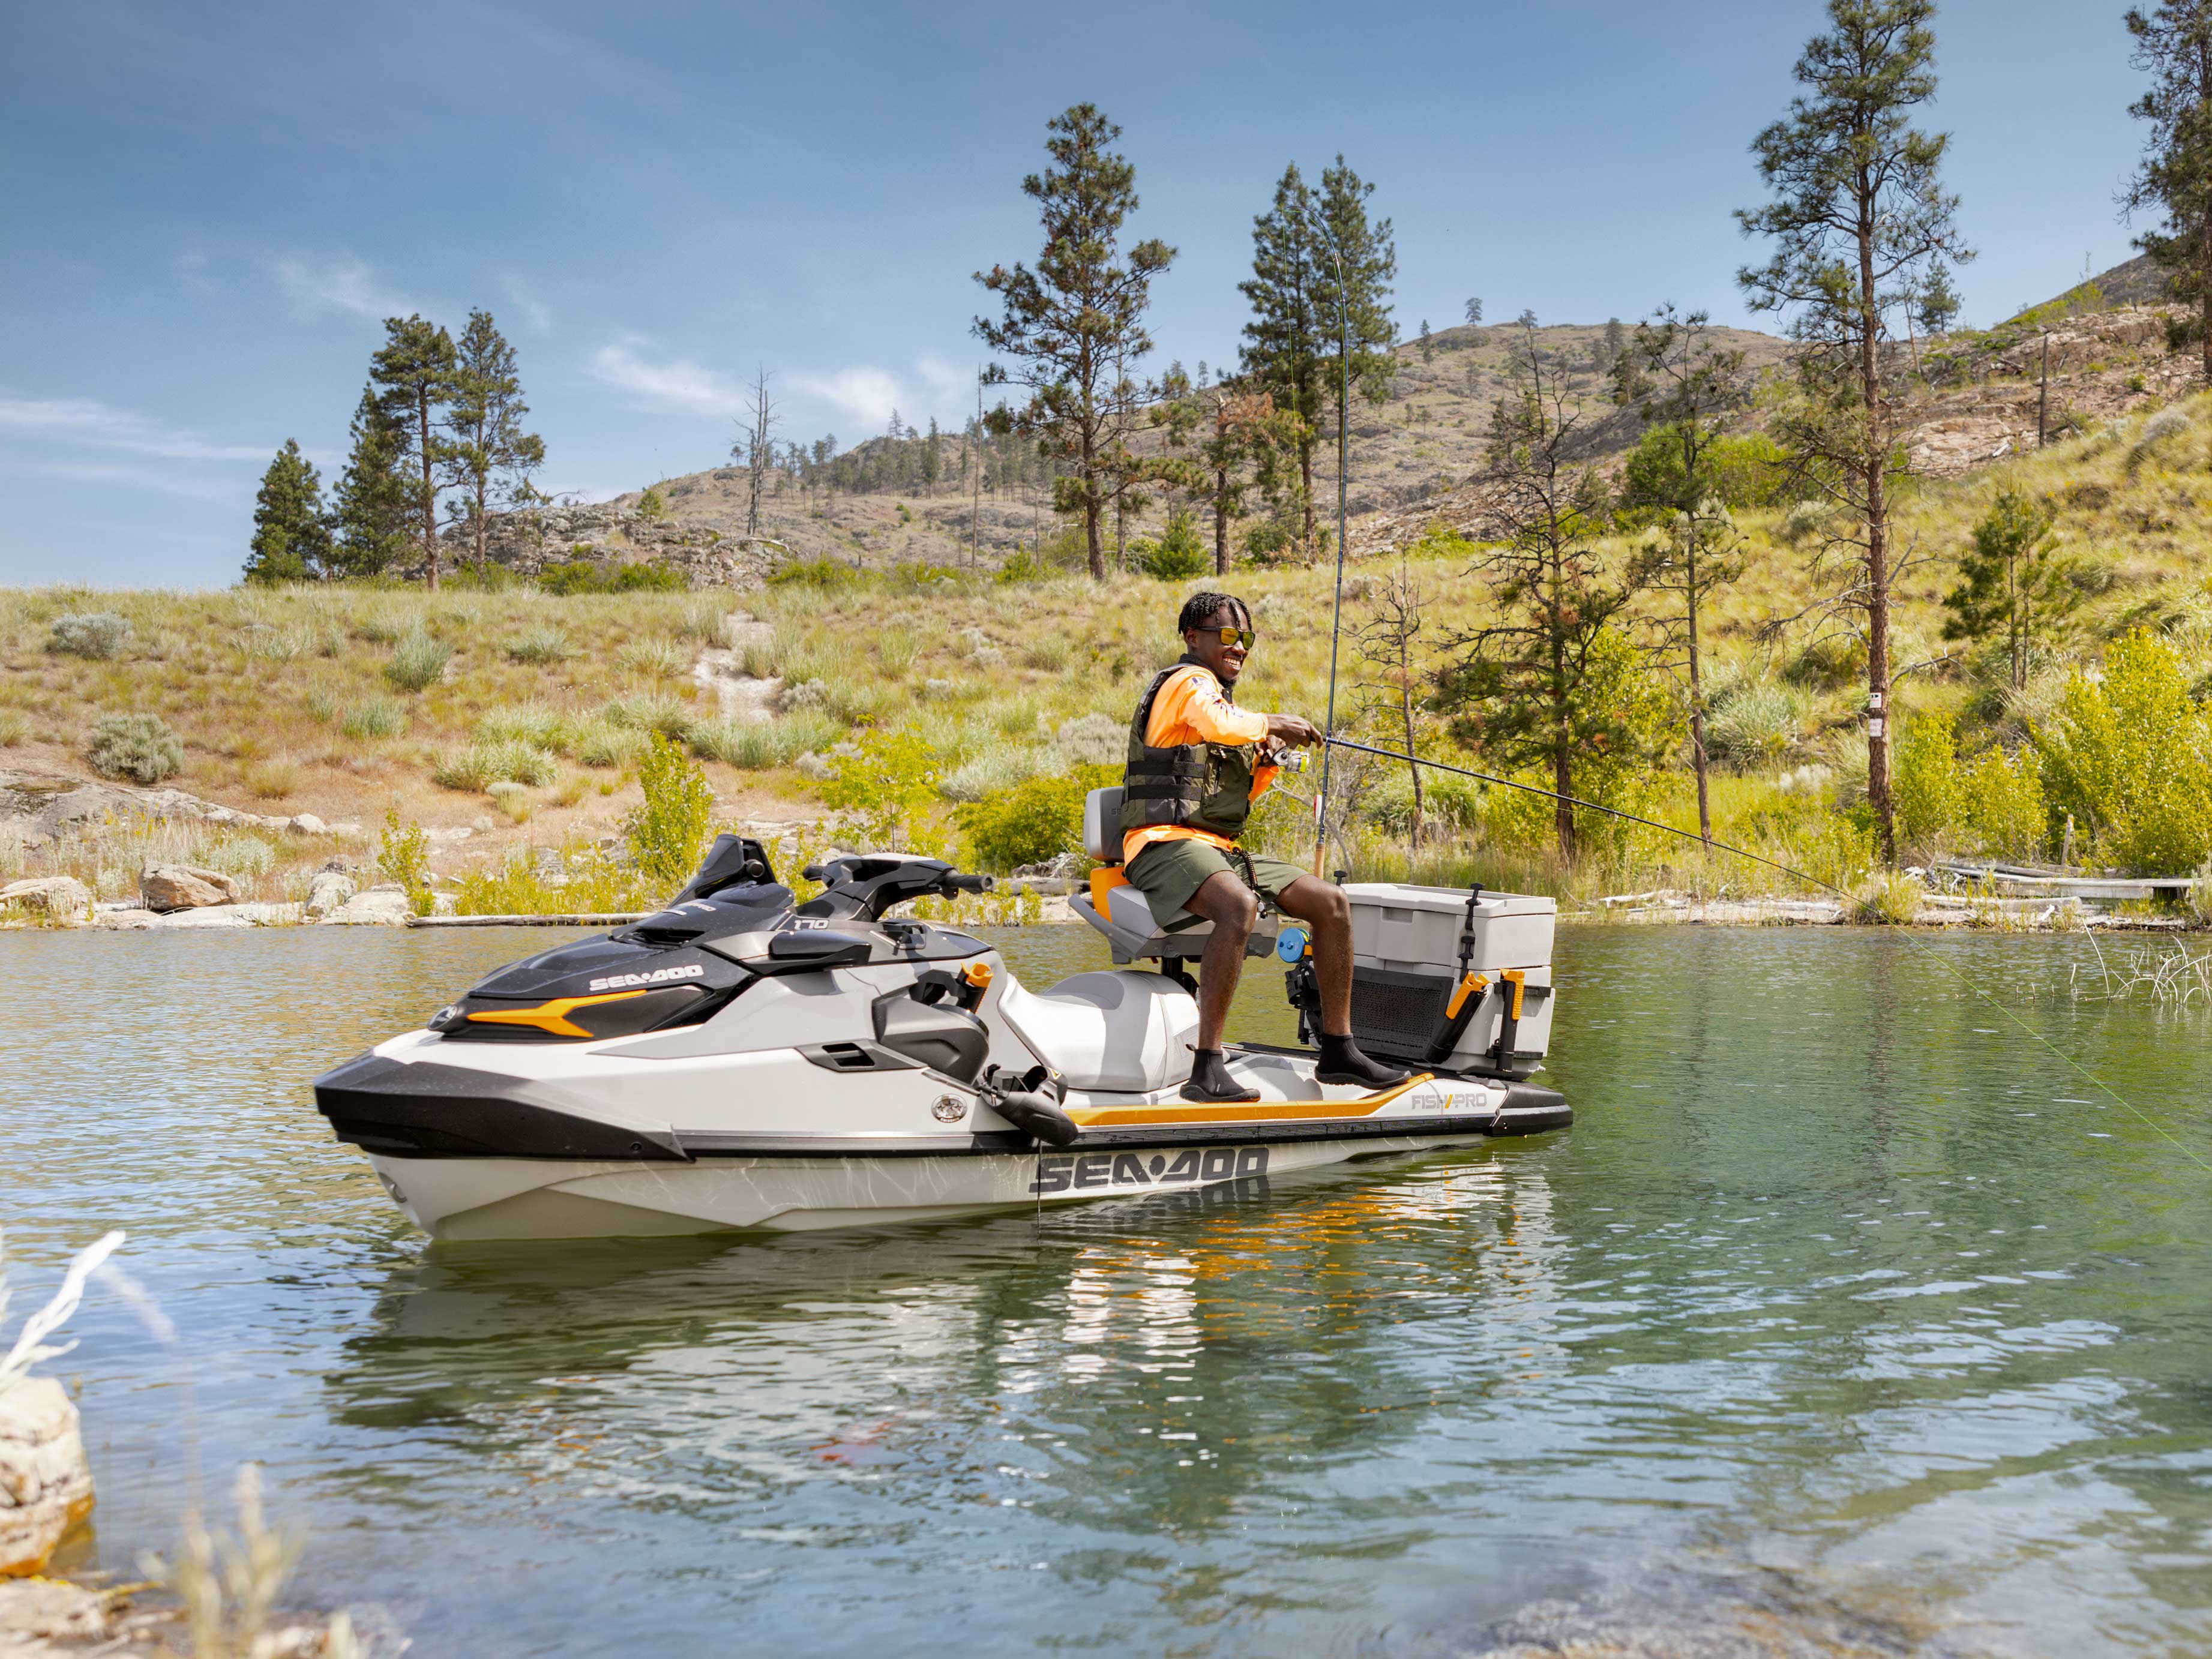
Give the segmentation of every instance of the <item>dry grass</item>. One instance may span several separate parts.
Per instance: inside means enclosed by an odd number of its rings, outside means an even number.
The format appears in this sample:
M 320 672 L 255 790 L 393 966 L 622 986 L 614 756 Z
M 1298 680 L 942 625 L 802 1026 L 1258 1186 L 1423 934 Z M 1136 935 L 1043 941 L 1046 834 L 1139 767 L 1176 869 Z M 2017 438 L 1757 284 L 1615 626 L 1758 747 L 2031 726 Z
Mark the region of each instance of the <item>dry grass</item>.
M 728 720 L 688 672 L 700 648 L 724 643 L 735 598 L 715 594 L 546 595 L 336 588 L 91 595 L 61 588 L 0 593 L 0 739 L 11 766 L 82 772 L 82 744 L 100 714 L 125 709 L 159 714 L 185 740 L 181 787 L 210 798 L 373 823 L 390 801 L 421 821 L 495 823 L 469 851 L 514 845 L 516 831 L 491 819 L 481 791 L 502 775 L 537 793 L 555 782 L 554 757 L 600 774 L 531 798 L 536 836 L 603 832 L 635 793 L 628 775 L 647 730 L 690 738 L 731 811 L 788 818 L 815 812 L 800 763 L 864 726 L 915 726 L 929 738 L 957 796 L 1063 768 L 1058 733 L 1086 716 L 1119 732 L 1146 678 L 1178 653 L 1171 621 L 1190 584 L 1066 576 L 1016 586 L 987 581 L 773 590 L 741 599 L 769 629 L 740 653 L 747 672 L 786 682 L 780 720 Z M 2160 627 L 2201 676 L 2212 672 L 2212 398 L 2197 397 L 2146 441 L 2143 416 L 1962 479 L 1909 489 L 1898 520 L 1902 544 L 1933 556 L 1901 584 L 1894 629 L 1899 665 L 1935 661 L 1900 683 L 1903 711 L 1937 707 L 2003 736 L 2047 707 L 2067 673 L 2130 626 Z M 1762 631 L 1817 597 L 1807 514 L 1744 514 L 1746 574 L 1705 618 L 1717 682 L 1734 698 L 1727 738 L 1745 774 L 1715 779 L 1716 834 L 1849 890 L 1865 878 L 1869 851 L 1836 814 L 1863 778 L 1856 677 L 1822 662 L 1814 627 Z M 1538 887 L 1571 899 L 1666 885 L 1722 897 L 1804 885 L 1647 831 L 1604 841 L 1572 872 L 1557 867 L 1539 816 L 1513 815 L 1474 787 L 1431 806 L 1432 838 L 1416 853 L 1402 839 L 1409 794 L 1401 775 L 1372 780 L 1360 830 L 1333 848 L 1332 867 Z M 2025 698 L 1998 697 L 1942 638 L 1941 604 L 1972 524 L 2007 484 L 2051 498 L 2065 544 L 2093 572 L 2072 637 L 2040 665 Z M 1251 600 L 1262 638 L 1239 692 L 1248 707 L 1319 714 L 1328 696 L 1330 571 L 1291 568 L 1239 570 L 1226 584 Z M 1431 560 L 1415 572 L 1435 592 L 1423 637 L 1441 641 L 1488 618 L 1486 591 L 1462 560 Z M 98 608 L 128 629 L 112 659 L 47 650 L 54 621 Z M 1261 813 L 1255 839 L 1306 856 L 1306 810 L 1288 793 Z M 1684 829 L 1695 823 L 1686 776 L 1656 779 L 1646 810 Z M 1349 650 L 1340 662 L 1340 712 L 1376 693 Z M 400 690 L 386 665 L 406 658 L 410 680 L 442 655 L 443 669 L 418 691 Z M 439 771 L 475 801 L 433 783 Z

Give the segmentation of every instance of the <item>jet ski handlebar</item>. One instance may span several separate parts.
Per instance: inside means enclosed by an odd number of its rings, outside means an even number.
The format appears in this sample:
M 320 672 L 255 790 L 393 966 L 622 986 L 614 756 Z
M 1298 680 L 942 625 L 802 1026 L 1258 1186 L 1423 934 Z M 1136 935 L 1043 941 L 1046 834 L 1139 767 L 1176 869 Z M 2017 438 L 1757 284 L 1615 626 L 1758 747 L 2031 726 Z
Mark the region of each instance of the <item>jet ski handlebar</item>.
M 894 906 L 915 898 L 992 890 L 995 880 L 988 875 L 959 873 L 942 860 L 890 854 L 861 854 L 836 859 L 823 864 L 807 866 L 803 874 L 809 879 L 823 882 L 825 890 L 818 902 L 825 905 L 830 914 L 878 921 Z

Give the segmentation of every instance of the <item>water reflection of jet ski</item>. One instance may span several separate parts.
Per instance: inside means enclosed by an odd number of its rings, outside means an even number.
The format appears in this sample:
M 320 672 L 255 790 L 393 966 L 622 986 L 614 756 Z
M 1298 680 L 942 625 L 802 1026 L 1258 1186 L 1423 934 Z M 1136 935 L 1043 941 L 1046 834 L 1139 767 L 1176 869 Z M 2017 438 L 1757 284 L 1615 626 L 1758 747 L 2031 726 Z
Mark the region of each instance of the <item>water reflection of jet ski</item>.
M 1317 1082 L 1311 1049 L 1231 1046 L 1231 1070 L 1261 1095 L 1256 1104 L 1213 1104 L 1181 1099 L 1198 1018 L 1186 965 L 1205 945 L 1196 918 L 1140 916 L 1110 879 L 1075 908 L 1109 939 L 1121 968 L 1078 974 L 1039 994 L 1020 986 L 995 950 L 965 933 L 888 914 L 902 902 L 988 887 L 937 860 L 890 854 L 846 856 L 819 871 L 823 895 L 797 905 L 757 842 L 725 835 L 671 907 L 633 926 L 532 956 L 492 975 L 428 1023 L 317 1079 L 317 1103 L 340 1139 L 359 1146 L 409 1218 L 440 1238 L 545 1238 L 840 1227 L 1205 1187 L 1383 1152 L 1448 1146 L 1471 1135 L 1530 1133 L 1571 1121 L 1563 1097 L 1528 1083 L 1549 1035 L 1551 902 L 1386 884 L 1354 884 L 1354 1033 L 1364 1049 L 1421 1067 L 1408 1081 L 1376 1094 Z M 1304 1036 L 1320 1029 L 1310 970 L 1291 933 L 1261 927 L 1251 949 L 1282 948 Z M 1095 850 L 1106 845 L 1119 791 L 1097 791 L 1085 812 Z

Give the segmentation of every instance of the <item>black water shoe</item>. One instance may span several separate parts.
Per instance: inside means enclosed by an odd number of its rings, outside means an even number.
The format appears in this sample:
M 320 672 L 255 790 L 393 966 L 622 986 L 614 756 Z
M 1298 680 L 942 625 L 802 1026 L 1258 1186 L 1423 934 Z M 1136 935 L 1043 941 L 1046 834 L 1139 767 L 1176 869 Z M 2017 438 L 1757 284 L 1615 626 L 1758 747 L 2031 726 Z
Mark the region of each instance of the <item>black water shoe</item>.
M 1376 1061 L 1364 1054 L 1350 1036 L 1323 1036 L 1316 1078 L 1323 1085 L 1355 1085 L 1375 1092 L 1403 1082 L 1411 1075 L 1408 1072 Z
M 1182 1092 L 1185 1099 L 1212 1103 L 1256 1103 L 1261 1097 L 1259 1091 L 1237 1081 L 1228 1070 L 1220 1049 L 1194 1049 L 1192 1073 Z

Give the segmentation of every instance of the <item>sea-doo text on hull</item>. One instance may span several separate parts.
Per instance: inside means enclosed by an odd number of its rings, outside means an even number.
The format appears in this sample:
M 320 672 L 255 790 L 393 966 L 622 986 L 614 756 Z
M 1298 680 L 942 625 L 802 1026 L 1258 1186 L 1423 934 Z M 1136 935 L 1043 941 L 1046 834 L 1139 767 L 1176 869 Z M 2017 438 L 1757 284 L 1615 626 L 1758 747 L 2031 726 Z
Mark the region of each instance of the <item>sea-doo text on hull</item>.
M 840 1227 L 1214 1186 L 1376 1154 L 1445 1146 L 1472 1134 L 1525 1134 L 1571 1121 L 1562 1097 L 1524 1081 L 1541 1058 L 1549 1029 L 1551 902 L 1390 884 L 1353 885 L 1356 1037 L 1420 1069 L 1378 1094 L 1318 1083 L 1310 1052 L 1232 1045 L 1231 1070 L 1261 1094 L 1257 1103 L 1206 1104 L 1181 1098 L 1198 1019 L 1183 962 L 1203 949 L 1205 928 L 1180 915 L 1160 925 L 1109 870 L 1076 908 L 1111 941 L 1117 961 L 1159 960 L 1164 972 L 1127 968 L 1074 975 L 1042 994 L 1020 987 L 994 949 L 954 929 L 886 915 L 903 902 L 988 886 L 935 860 L 884 854 L 842 858 L 818 872 L 826 890 L 803 906 L 774 878 L 759 844 L 726 835 L 670 908 L 632 927 L 532 956 L 491 975 L 429 1022 L 317 1079 L 316 1100 L 340 1139 L 361 1146 L 392 1196 L 417 1224 L 441 1238 L 550 1238 Z M 1289 977 L 1304 1030 L 1319 1031 L 1310 963 L 1296 959 Z M 1096 852 L 1119 815 L 1113 790 L 1096 792 L 1085 814 Z M 1265 923 L 1249 948 L 1260 955 L 1279 942 Z

